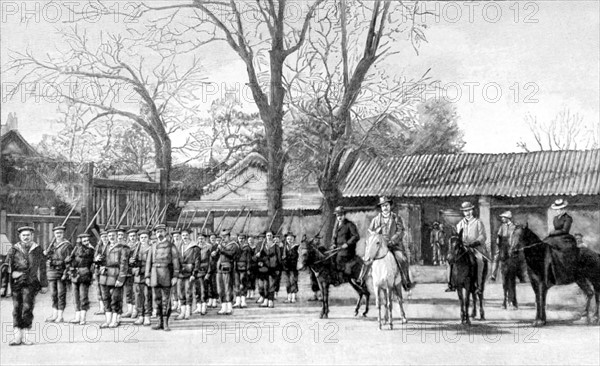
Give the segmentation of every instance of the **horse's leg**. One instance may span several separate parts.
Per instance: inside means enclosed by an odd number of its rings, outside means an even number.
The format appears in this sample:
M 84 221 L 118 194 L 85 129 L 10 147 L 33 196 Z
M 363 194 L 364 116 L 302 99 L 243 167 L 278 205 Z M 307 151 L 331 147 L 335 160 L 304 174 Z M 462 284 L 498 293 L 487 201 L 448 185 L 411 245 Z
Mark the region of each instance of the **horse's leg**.
M 594 318 L 594 322 L 596 325 L 600 324 L 599 309 L 600 311 L 600 288 L 595 288 L 595 294 L 596 306 Z
M 547 293 L 549 288 L 546 284 L 542 284 L 541 293 L 540 295 L 541 299 L 540 312 L 541 310 L 541 325 L 545 325 L 546 323 L 546 301 Z
M 484 293 L 482 290 L 481 294 L 478 294 L 477 296 L 479 300 L 479 306 L 480 320 L 485 320 L 485 313 L 483 304 L 484 302 Z
M 535 319 L 533 323 L 533 326 L 537 326 L 539 321 L 541 317 L 540 310 L 540 290 L 538 282 L 538 280 L 534 275 L 530 278 L 530 282 L 535 295 L 536 310 L 536 314 Z
M 386 298 L 387 304 L 387 311 L 389 315 L 389 326 L 390 330 L 393 330 L 393 283 L 390 287 L 390 285 L 387 286 L 386 292 L 387 300 Z
M 361 287 L 356 283 L 355 283 L 354 279 L 350 279 L 350 281 L 349 282 L 353 289 L 358 293 L 359 297 L 355 307 L 354 316 L 358 316 L 358 313 L 361 306 L 361 302 L 363 298 L 364 294 Z
M 501 267 L 503 267 L 501 271 L 502 275 L 503 296 L 504 297 L 502 307 L 503 309 L 507 309 L 507 300 L 509 297 L 509 290 L 506 271 L 503 266 Z
M 325 280 L 321 280 L 320 282 L 320 286 L 322 298 L 322 308 L 320 316 L 321 319 L 325 318 L 326 316 L 327 303 L 328 299 L 327 299 L 326 295 L 328 288 L 328 286 Z
M 365 310 L 362 315 L 365 318 L 369 310 L 370 293 L 366 284 L 365 282 L 361 288 L 361 289 L 365 297 Z
M 458 287 L 457 290 L 458 299 L 459 299 L 460 308 L 461 324 L 465 324 L 465 318 L 467 318 L 468 318 L 468 312 L 465 313 L 464 304 L 465 302 L 463 296 L 463 292 L 462 288 Z M 467 314 L 467 316 L 465 317 L 465 314 Z
M 376 306 L 378 310 L 378 325 L 380 331 L 382 328 L 382 323 L 381 304 L 381 289 L 379 286 L 375 286 L 376 304 Z
M 325 283 L 323 296 L 325 304 L 324 311 L 324 317 L 322 317 L 326 319 L 328 318 L 329 310 L 329 283 Z
M 592 299 L 594 296 L 594 291 L 591 285 L 587 279 L 581 278 L 576 282 L 578 286 L 582 289 L 586 296 L 587 297 L 586 302 L 585 310 L 581 314 L 581 318 L 585 317 L 587 324 L 591 324 L 590 306 L 591 306 Z
M 510 282 L 511 300 L 513 305 L 515 309 L 518 309 L 517 292 L 516 288 L 517 278 L 516 273 L 513 273 L 510 278 Z
M 407 320 L 404 308 L 403 307 L 403 298 L 401 286 L 394 284 L 394 290 L 398 298 L 398 301 L 401 313 L 401 320 L 402 324 L 408 323 L 407 322 Z

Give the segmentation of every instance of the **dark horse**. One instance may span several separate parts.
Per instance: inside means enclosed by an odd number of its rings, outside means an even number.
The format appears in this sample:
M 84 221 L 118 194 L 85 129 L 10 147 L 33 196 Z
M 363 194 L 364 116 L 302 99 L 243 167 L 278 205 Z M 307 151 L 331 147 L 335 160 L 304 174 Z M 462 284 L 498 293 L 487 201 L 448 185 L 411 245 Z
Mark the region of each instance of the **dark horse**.
M 505 309 L 511 307 L 518 310 L 518 304 L 516 290 L 516 283 L 519 272 L 520 273 L 523 260 L 516 245 L 512 246 L 513 242 L 509 245 L 501 246 L 501 251 L 499 254 L 499 260 L 501 264 L 501 271 L 503 286 L 504 301 L 502 307 Z
M 328 255 L 320 251 L 312 241 L 303 241 L 300 245 L 297 265 L 297 269 L 300 270 L 307 268 L 315 274 L 322 296 L 322 310 L 319 318 L 328 318 L 329 308 L 329 286 L 335 282 L 334 280 L 338 274 L 335 261 L 335 255 Z M 357 316 L 360 308 L 363 297 L 365 298 L 365 309 L 362 314 L 363 318 L 368 312 L 370 294 L 366 284 L 360 285 L 355 281 L 359 278 L 362 266 L 362 259 L 357 256 L 354 260 L 352 267 L 352 275 L 348 278 L 344 278 L 354 289 L 359 295 L 355 310 L 355 316 Z
M 450 248 L 448 258 L 449 263 L 453 265 L 451 274 L 453 284 L 456 288 L 461 309 L 461 324 L 465 324 L 470 325 L 469 310 L 470 300 L 471 296 L 473 300 L 473 310 L 471 317 L 475 318 L 477 314 L 477 301 L 479 301 L 480 313 L 480 319 L 485 321 L 485 314 L 483 304 L 483 297 L 484 287 L 479 295 L 476 292 L 477 274 L 475 257 L 471 249 L 462 243 L 462 230 L 457 234 L 452 235 L 450 239 Z M 487 261 L 484 261 L 483 278 L 487 278 L 488 266 Z M 483 288 L 485 285 L 485 281 L 483 281 Z
M 519 250 L 523 250 L 527 264 L 529 277 L 536 297 L 536 318 L 533 324 L 535 326 L 541 326 L 546 324 L 546 297 L 548 289 L 555 285 L 566 285 L 571 283 L 575 283 L 583 290 L 587 297 L 586 307 L 581 317 L 586 317 L 588 324 L 592 323 L 589 310 L 592 298 L 595 294 L 596 304 L 596 308 L 593 322 L 598 323 L 599 316 L 598 309 L 600 302 L 600 254 L 597 253 L 587 248 L 580 248 L 577 268 L 572 277 L 574 281 L 562 283 L 546 277 L 547 269 L 551 263 L 550 246 L 539 239 L 539 237 L 526 226 L 517 226 L 513 234 L 513 239 Z

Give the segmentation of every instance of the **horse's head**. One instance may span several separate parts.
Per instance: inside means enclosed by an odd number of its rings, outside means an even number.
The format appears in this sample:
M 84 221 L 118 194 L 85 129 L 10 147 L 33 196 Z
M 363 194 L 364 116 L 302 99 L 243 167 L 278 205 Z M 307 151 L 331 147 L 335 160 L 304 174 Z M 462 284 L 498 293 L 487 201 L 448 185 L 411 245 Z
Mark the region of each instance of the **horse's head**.
M 305 268 L 311 263 L 313 254 L 312 254 L 314 250 L 316 250 L 315 246 L 313 242 L 309 240 L 303 240 L 300 244 L 298 250 L 299 254 L 297 262 L 297 270 L 301 271 Z
M 465 247 L 462 239 L 463 235 L 463 228 L 457 233 L 454 231 L 450 237 L 449 242 L 448 261 L 452 262 L 455 258 L 459 256 L 465 251 L 466 251 L 466 247 Z
M 532 248 L 532 244 L 538 243 L 542 240 L 529 228 L 527 223 L 524 225 L 517 225 L 511 236 L 510 241 L 510 245 L 512 250 L 518 250 L 524 248 Z
M 387 247 L 384 243 L 384 238 L 382 234 L 373 233 L 375 234 L 368 235 L 366 241 L 365 252 L 363 258 L 364 262 L 368 262 L 373 260 L 379 256 L 386 254 L 384 251 L 387 251 Z

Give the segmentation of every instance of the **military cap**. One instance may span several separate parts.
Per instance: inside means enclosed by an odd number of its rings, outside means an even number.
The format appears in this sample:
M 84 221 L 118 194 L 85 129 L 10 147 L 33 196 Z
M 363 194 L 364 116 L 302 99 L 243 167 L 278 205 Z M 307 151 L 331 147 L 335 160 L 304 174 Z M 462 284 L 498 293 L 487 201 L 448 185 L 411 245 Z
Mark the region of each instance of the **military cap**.
M 65 231 L 66 229 L 66 227 L 64 226 L 56 226 L 51 230 L 54 231 Z
M 29 226 L 22 226 L 17 229 L 18 233 L 20 233 L 24 231 L 28 231 L 35 232 L 35 229 L 33 227 Z
M 166 225 L 163 224 L 159 224 L 155 226 L 153 230 L 155 231 L 160 230 L 165 230 L 166 232 Z
M 134 228 L 129 228 L 131 229 L 127 230 L 127 234 L 136 233 L 138 233 L 138 229 Z
M 102 229 L 101 229 L 99 233 L 100 236 L 107 235 L 108 232 L 106 230 Z
M 147 230 L 145 229 L 141 229 L 143 230 L 138 231 L 138 235 L 148 235 L 151 233 Z
M 90 234 L 86 233 L 82 233 L 78 235 L 78 238 L 89 238 L 90 236 Z
M 126 229 L 123 227 L 120 227 L 116 228 L 116 230 L 117 232 L 121 232 L 126 233 Z
M 248 237 L 247 236 L 245 233 L 241 232 L 239 233 L 237 233 L 237 237 L 244 238 Z
M 117 228 L 110 227 L 112 228 L 107 228 L 109 229 L 105 232 L 110 233 L 112 232 L 113 233 L 118 231 Z
M 221 230 L 220 236 L 225 236 L 230 235 L 230 231 L 226 229 L 222 229 L 224 230 Z
M 186 232 L 189 233 L 191 232 L 189 228 L 182 228 L 180 231 L 180 233 Z
M 295 238 L 297 236 L 292 232 L 288 232 L 284 235 L 287 237 L 287 236 L 291 236 Z
M 266 231 L 259 234 L 258 235 L 257 237 L 260 238 L 265 238 L 266 234 L 266 232 Z
M 177 228 L 174 229 L 170 232 L 172 235 L 177 234 L 181 234 L 181 229 Z
M 345 213 L 346 212 L 344 208 L 345 207 L 339 206 L 337 206 L 334 210 L 334 214 L 336 215 L 340 215 Z

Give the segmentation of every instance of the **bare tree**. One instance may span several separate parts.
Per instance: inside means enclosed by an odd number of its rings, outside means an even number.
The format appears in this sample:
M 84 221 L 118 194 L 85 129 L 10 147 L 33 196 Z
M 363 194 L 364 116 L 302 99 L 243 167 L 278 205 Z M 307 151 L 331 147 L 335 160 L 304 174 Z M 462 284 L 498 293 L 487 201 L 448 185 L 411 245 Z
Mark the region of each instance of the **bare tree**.
M 600 148 L 600 126 L 598 122 L 594 123 L 586 123 L 583 116 L 578 113 L 572 113 L 569 108 L 565 107 L 553 117 L 550 121 L 539 122 L 537 116 L 527 114 L 524 119 L 537 145 L 534 149 L 542 151 L 549 150 L 592 149 Z M 527 143 L 522 140 L 516 145 L 525 151 L 531 151 Z
M 43 82 L 59 86 L 54 97 L 64 103 L 84 106 L 93 114 L 84 124 L 89 125 L 101 120 L 118 117 L 139 125 L 152 140 L 154 145 L 156 167 L 165 169 L 168 174 L 172 165 L 172 146 L 170 134 L 186 126 L 190 115 L 194 112 L 191 103 L 195 98 L 192 92 L 201 86 L 202 80 L 199 60 L 194 58 L 188 67 L 182 71 L 176 54 L 165 56 L 154 50 L 152 46 L 138 37 L 127 37 L 101 32 L 98 38 L 90 39 L 87 33 L 79 30 L 76 26 L 62 33 L 67 46 L 55 53 L 46 55 L 46 58 L 39 58 L 30 51 L 13 51 L 6 72 L 14 72 L 22 76 L 18 84 Z

